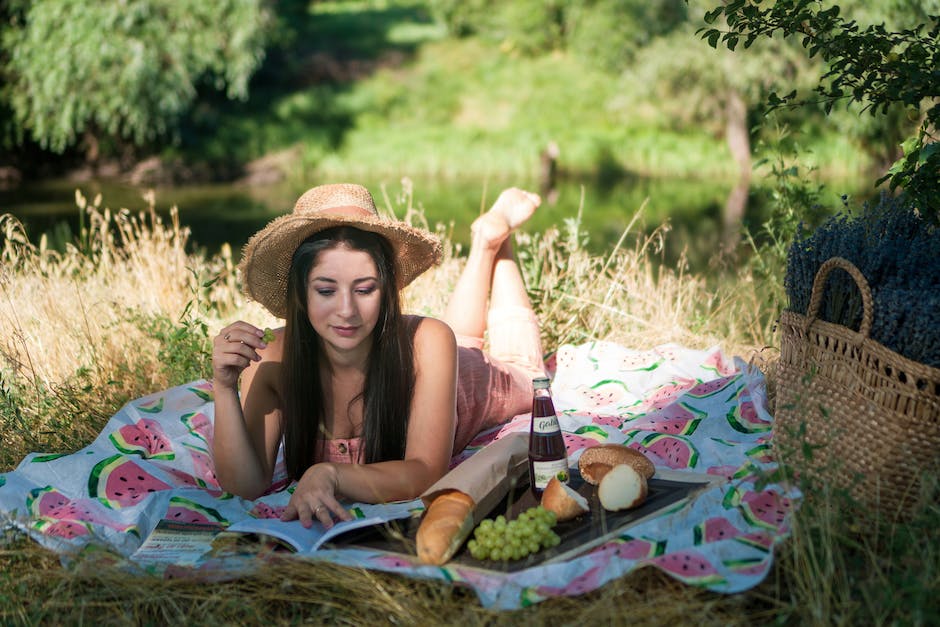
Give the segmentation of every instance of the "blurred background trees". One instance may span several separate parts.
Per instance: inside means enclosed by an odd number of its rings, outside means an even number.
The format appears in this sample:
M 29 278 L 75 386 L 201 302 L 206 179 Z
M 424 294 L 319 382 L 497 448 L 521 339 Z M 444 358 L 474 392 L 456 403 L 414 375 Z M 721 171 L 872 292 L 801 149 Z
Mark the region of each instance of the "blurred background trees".
M 0 11 L 0 72 L 4 78 L 0 101 L 5 112 L 3 135 L 8 146 L 30 141 L 56 154 L 78 147 L 92 163 L 104 153 L 117 154 L 172 136 L 183 116 L 204 93 L 216 89 L 230 98 L 247 98 L 250 78 L 263 61 L 271 19 L 270 8 L 264 0 L 225 0 L 213 3 L 196 0 L 9 0 Z
M 768 158 L 770 148 L 808 154 L 829 177 L 864 175 L 874 181 L 904 157 L 892 180 L 908 186 L 921 161 L 940 158 L 932 147 L 938 86 L 936 44 L 940 0 L 843 0 L 837 3 L 788 0 L 771 3 L 779 11 L 789 8 L 790 31 L 766 22 L 768 2 L 702 0 L 376 0 L 361 2 L 314 0 L 8 0 L 0 6 L 0 164 L 32 169 L 30 176 L 56 175 L 77 164 L 116 162 L 120 174 L 145 157 L 205 166 L 196 177 L 231 180 L 243 176 L 253 162 L 286 154 L 298 176 L 391 172 L 455 176 L 530 175 L 549 146 L 558 146 L 558 174 L 587 174 L 604 183 L 632 176 L 718 179 L 738 189 L 724 204 L 727 218 L 739 222 L 757 164 Z M 871 55 L 869 78 L 891 74 L 899 81 L 872 107 L 853 90 L 872 91 L 864 78 L 841 96 L 812 97 L 814 87 L 848 75 L 851 68 L 839 62 L 856 49 Z M 813 47 L 846 24 L 858 24 L 859 38 L 846 39 L 843 56 Z M 809 95 L 800 107 L 779 106 L 768 116 L 769 95 L 794 91 Z M 704 26 L 737 38 L 702 42 Z

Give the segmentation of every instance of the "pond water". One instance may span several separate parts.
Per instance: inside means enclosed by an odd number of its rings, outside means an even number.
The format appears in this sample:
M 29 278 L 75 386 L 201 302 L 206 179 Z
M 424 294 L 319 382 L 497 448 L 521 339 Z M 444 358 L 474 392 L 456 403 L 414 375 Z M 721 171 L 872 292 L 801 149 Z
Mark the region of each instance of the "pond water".
M 529 230 L 543 231 L 579 217 L 589 250 L 600 255 L 613 247 L 638 212 L 637 221 L 627 238 L 627 246 L 667 220 L 670 226 L 662 261 L 672 264 L 685 250 L 692 269 L 704 270 L 722 242 L 722 210 L 732 187 L 730 183 L 691 180 L 626 178 L 606 185 L 592 181 L 562 180 L 529 223 Z M 191 229 L 190 245 L 214 254 L 226 242 L 238 252 L 250 236 L 272 219 L 289 211 L 307 185 L 278 184 L 266 186 L 223 184 L 155 188 L 157 212 L 165 215 L 171 206 L 178 206 L 181 223 Z M 125 208 L 135 212 L 147 208 L 143 195 L 146 190 L 114 182 L 51 180 L 35 183 L 28 182 L 12 189 L 0 190 L 0 213 L 11 213 L 25 224 L 31 239 L 37 242 L 41 233 L 49 233 L 52 244 L 59 246 L 79 229 L 79 211 L 75 203 L 75 190 L 80 190 L 89 199 L 100 193 L 103 207 Z M 406 189 L 411 189 L 412 206 L 422 209 L 430 226 L 445 224 L 454 241 L 467 244 L 470 224 L 483 207 L 489 207 L 501 189 L 512 184 L 536 190 L 536 184 L 525 181 L 447 180 L 416 178 L 407 182 L 397 179 L 362 181 L 373 193 L 379 206 L 391 207 L 400 218 L 408 207 Z M 766 190 L 751 188 L 745 222 L 755 233 L 768 216 Z M 824 203 L 834 211 L 841 207 L 840 194 L 856 192 L 860 186 L 834 185 L 825 193 Z

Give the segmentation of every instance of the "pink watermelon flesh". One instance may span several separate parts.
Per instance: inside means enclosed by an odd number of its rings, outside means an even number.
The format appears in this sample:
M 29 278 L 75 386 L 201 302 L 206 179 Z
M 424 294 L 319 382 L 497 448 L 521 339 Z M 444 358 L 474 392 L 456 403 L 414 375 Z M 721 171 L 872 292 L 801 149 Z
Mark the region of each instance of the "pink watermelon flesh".
M 170 442 L 159 423 L 151 419 L 141 419 L 136 424 L 123 426 L 116 432 L 111 434 L 109 438 L 119 451 L 129 454 L 137 454 L 145 458 L 171 459 L 175 456 Z
M 207 524 L 223 524 L 225 520 L 219 512 L 213 508 L 207 507 L 193 501 L 179 497 L 173 497 L 170 501 L 169 506 L 164 518 L 183 522 Z
M 213 437 L 213 424 L 207 415 L 201 412 L 194 412 L 196 413 L 187 414 L 181 417 L 181 420 L 191 433 L 208 444 L 211 444 Z
M 721 351 L 715 351 L 702 363 L 702 367 L 713 371 L 722 376 L 729 376 L 735 372 L 735 368 L 724 361 Z
M 566 432 L 563 432 L 563 438 L 566 445 L 567 455 L 570 457 L 576 452 L 598 444 L 598 440 L 583 437 Z
M 214 394 L 212 384 L 207 382 L 188 388 L 191 391 L 204 401 L 211 402 L 214 398 Z
M 214 468 L 213 461 L 210 454 L 204 449 L 186 444 L 184 444 L 185 448 L 189 451 L 193 462 L 196 481 L 203 487 L 219 488 L 220 486 Z
M 650 541 L 640 538 L 633 538 L 626 536 L 625 541 L 618 550 L 618 555 L 626 559 L 642 559 L 655 557 L 661 555 L 665 552 L 666 541 Z
M 587 405 L 591 407 L 601 407 L 615 403 L 624 397 L 624 384 L 620 381 L 605 380 L 587 389 L 580 392 L 582 398 Z
M 653 454 L 664 462 L 666 466 L 673 469 L 684 468 L 693 468 L 697 464 L 699 455 L 697 451 L 691 442 L 681 437 L 664 434 L 653 434 L 643 439 L 639 444 L 635 443 L 629 445 L 644 454 Z
M 761 419 L 752 400 L 748 399 L 742 401 L 731 409 L 728 413 L 726 417 L 732 428 L 740 432 L 747 433 L 755 433 L 769 431 L 772 425 L 769 421 L 765 421 Z
M 250 515 L 256 518 L 276 519 L 279 518 L 285 509 L 285 507 L 279 507 L 275 508 L 263 502 L 258 502 L 249 512 Z
M 46 487 L 32 490 L 27 500 L 27 506 L 33 516 L 53 520 L 68 521 L 98 524 L 123 532 L 130 531 L 136 533 L 136 527 L 132 525 L 125 525 L 112 521 L 102 513 L 96 512 L 91 504 L 87 502 L 82 503 L 70 499 L 50 485 Z
M 714 517 L 706 520 L 693 528 L 693 543 L 697 545 L 729 539 L 733 539 L 742 534 L 730 521 L 722 517 Z
M 46 520 L 39 520 L 34 523 L 34 527 L 45 535 L 69 539 L 77 537 L 89 535 L 91 530 L 88 525 L 77 521 L 67 520 L 62 520 L 53 522 Z
M 153 476 L 131 459 L 119 454 L 103 460 L 94 467 L 89 478 L 89 495 L 97 498 L 108 507 L 114 509 L 136 505 L 146 499 L 150 493 L 171 488 L 171 486 Z
M 660 568 L 667 572 L 676 576 L 689 583 L 703 584 L 715 584 L 723 582 L 723 578 L 713 565 L 696 552 L 692 551 L 678 551 L 655 558 L 653 562 Z
M 710 381 L 699 383 L 687 391 L 686 394 L 693 397 L 701 398 L 711 396 L 725 389 L 740 379 L 739 374 L 727 377 L 721 377 Z
M 688 389 L 695 385 L 695 380 L 683 378 L 661 386 L 643 400 L 643 406 L 649 409 L 663 409 L 671 404 Z
M 648 413 L 636 422 L 630 422 L 627 426 L 630 431 L 653 431 L 677 435 L 691 435 L 696 429 L 704 417 L 708 417 L 706 413 L 690 407 L 681 403 L 673 403 L 665 408 Z
M 774 537 L 770 533 L 763 531 L 753 533 L 745 534 L 734 538 L 735 541 L 768 553 L 774 545 Z
M 791 504 L 789 499 L 781 496 L 771 489 L 763 492 L 748 492 L 742 497 L 741 510 L 742 514 L 751 524 L 773 530 L 779 529 L 784 523 Z
M 635 355 L 625 356 L 621 359 L 619 366 L 619 370 L 636 371 L 650 371 L 659 367 L 663 363 L 663 358 L 655 353 L 647 352 Z
M 763 558 L 745 558 L 738 560 L 723 560 L 724 566 L 737 574 L 746 575 L 761 575 L 769 568 L 770 560 Z
M 760 492 L 744 489 L 733 485 L 723 497 L 723 506 L 729 509 L 737 507 L 747 522 L 754 526 L 776 531 L 784 524 L 788 512 L 791 506 L 791 500 L 770 489 Z

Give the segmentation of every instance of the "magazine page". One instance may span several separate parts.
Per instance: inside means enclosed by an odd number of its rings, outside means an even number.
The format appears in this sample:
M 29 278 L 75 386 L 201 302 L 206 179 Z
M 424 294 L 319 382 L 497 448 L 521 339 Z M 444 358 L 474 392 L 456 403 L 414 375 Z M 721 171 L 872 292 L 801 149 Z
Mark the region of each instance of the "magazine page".
M 159 521 L 154 529 L 131 557 L 132 560 L 142 564 L 165 565 L 196 565 L 211 548 L 213 539 L 223 528 L 217 524 L 208 524 L 184 522 L 175 520 L 164 519 Z
M 353 520 L 336 522 L 329 530 L 316 521 L 310 528 L 305 528 L 299 520 L 285 521 L 275 518 L 246 518 L 227 527 L 228 532 L 261 534 L 279 539 L 292 547 L 299 553 L 313 553 L 324 543 L 344 533 L 360 528 L 382 524 L 394 520 L 408 518 L 414 513 L 423 509 L 423 504 L 419 498 L 415 500 L 377 505 L 355 504 L 348 509 L 353 516 Z

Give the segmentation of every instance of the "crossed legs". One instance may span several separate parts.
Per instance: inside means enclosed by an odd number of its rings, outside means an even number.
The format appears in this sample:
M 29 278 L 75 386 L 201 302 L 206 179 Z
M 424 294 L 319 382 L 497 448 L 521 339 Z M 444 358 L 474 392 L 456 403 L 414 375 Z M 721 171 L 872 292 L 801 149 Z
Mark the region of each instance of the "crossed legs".
M 490 324 L 490 351 L 494 356 L 512 362 L 518 355 L 525 362 L 518 365 L 531 369 L 540 366 L 533 363 L 533 357 L 540 362 L 541 351 L 536 322 L 520 271 L 513 254 L 511 233 L 531 216 L 542 200 L 537 195 L 514 187 L 502 192 L 490 210 L 477 218 L 471 227 L 472 235 L 470 251 L 463 271 L 459 278 L 445 310 L 444 319 L 458 336 L 482 339 L 492 314 L 500 323 L 503 317 L 519 320 L 535 329 L 518 333 L 513 328 L 499 329 Z

